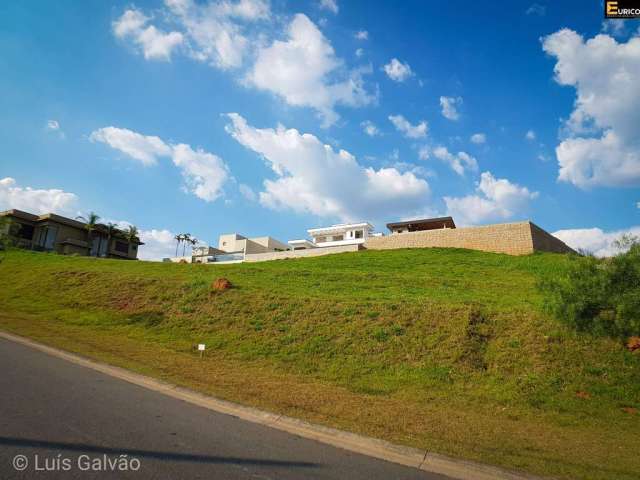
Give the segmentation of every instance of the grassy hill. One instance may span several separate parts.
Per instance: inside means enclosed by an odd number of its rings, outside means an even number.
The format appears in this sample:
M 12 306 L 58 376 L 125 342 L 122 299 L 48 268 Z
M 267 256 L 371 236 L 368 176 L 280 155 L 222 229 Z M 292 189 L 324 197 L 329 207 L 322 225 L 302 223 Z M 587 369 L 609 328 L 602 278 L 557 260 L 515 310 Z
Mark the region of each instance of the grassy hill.
M 640 356 L 627 352 L 618 341 L 573 333 L 543 313 L 536 283 L 541 276 L 560 274 L 571 259 L 550 253 L 519 257 L 451 249 L 418 249 L 349 253 L 315 258 L 223 266 L 164 264 L 68 257 L 11 250 L 0 264 L 0 328 L 224 398 L 320 423 L 446 454 L 560 478 L 621 479 L 640 478 Z M 209 285 L 218 277 L 227 277 L 235 287 L 223 292 L 212 292 Z M 207 355 L 201 361 L 192 347 L 197 343 L 207 343 Z

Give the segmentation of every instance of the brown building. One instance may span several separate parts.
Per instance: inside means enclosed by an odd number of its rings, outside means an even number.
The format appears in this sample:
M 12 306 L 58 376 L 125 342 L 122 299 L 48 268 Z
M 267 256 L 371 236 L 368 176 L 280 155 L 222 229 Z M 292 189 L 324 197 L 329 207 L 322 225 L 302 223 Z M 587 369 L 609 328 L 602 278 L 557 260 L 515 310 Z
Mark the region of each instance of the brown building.
M 85 223 L 51 213 L 40 215 L 31 214 L 20 210 L 13 209 L 0 212 L 0 216 L 9 219 L 5 232 L 16 246 L 37 251 L 47 251 L 62 254 L 71 254 L 109 258 L 136 259 L 138 254 L 138 247 L 143 244 L 137 237 L 130 242 L 121 231 L 117 231 L 109 237 L 107 226 L 98 224 L 90 235 Z
M 456 226 L 451 216 L 444 217 L 424 219 L 421 219 L 388 223 L 387 227 L 392 234 L 398 234 L 412 232 L 449 228 L 455 230 Z

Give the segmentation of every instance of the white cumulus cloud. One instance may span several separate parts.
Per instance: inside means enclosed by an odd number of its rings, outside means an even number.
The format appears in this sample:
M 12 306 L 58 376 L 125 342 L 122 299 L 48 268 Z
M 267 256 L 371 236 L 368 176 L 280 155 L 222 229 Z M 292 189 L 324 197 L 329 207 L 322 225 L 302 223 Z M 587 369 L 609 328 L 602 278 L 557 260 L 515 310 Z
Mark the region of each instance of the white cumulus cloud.
M 360 30 L 354 34 L 354 37 L 358 40 L 368 40 L 369 37 L 368 32 L 369 31 L 364 30 Z
M 366 134 L 372 137 L 379 136 L 381 133 L 377 126 L 372 122 L 368 120 L 361 122 L 361 126 Z
M 486 134 L 482 133 L 477 133 L 472 135 L 471 134 L 470 140 L 472 143 L 477 144 L 482 144 L 486 143 Z
M 327 10 L 335 14 L 339 13 L 339 7 L 336 0 L 320 0 L 319 5 L 320 9 Z
M 242 196 L 246 199 L 252 202 L 257 200 L 257 195 L 253 189 L 249 186 L 245 184 L 240 184 L 239 186 L 239 190 Z
M 183 177 L 185 181 L 185 187 L 187 191 L 204 200 L 209 202 L 215 200 L 222 195 L 224 185 L 229 178 L 229 173 L 228 168 L 221 158 L 213 154 L 206 152 L 201 149 L 193 150 L 188 144 L 178 144 L 173 147 L 172 159 L 174 164 L 180 168 Z
M 478 169 L 478 165 L 477 161 L 474 157 L 463 151 L 461 151 L 456 154 L 451 153 L 445 146 L 438 146 L 432 150 L 433 155 L 440 160 L 446 163 L 459 175 L 464 175 L 466 170 L 477 171 Z
M 221 69 L 229 69 L 241 67 L 251 45 L 257 39 L 248 37 L 246 30 L 246 26 L 261 20 L 268 20 L 271 15 L 269 2 L 265 0 L 242 0 L 235 2 L 228 1 L 216 2 L 196 2 L 192 0 L 164 0 L 169 10 L 171 18 L 180 25 L 188 42 L 188 50 L 191 57 Z
M 413 125 L 401 115 L 399 114 L 397 115 L 390 115 L 388 118 L 398 131 L 402 133 L 405 137 L 410 138 L 422 138 L 426 137 L 428 129 L 427 121 L 422 120 L 417 125 Z
M 463 102 L 462 97 L 451 97 L 441 96 L 439 100 L 440 100 L 441 112 L 444 117 L 450 120 L 458 120 L 460 115 L 457 109 Z
M 536 135 L 535 131 L 530 129 L 525 134 L 525 139 L 532 141 L 536 139 Z
M 570 229 L 560 230 L 552 234 L 576 250 L 582 250 L 599 257 L 611 256 L 621 252 L 614 243 L 624 235 L 628 235 L 640 237 L 640 226 L 636 226 L 626 229 L 606 232 L 599 228 Z
M 538 192 L 531 192 L 526 188 L 513 183 L 506 179 L 497 179 L 489 172 L 483 172 L 476 189 L 477 194 L 460 197 L 444 197 L 448 215 L 452 216 L 462 225 L 478 224 L 509 219 L 525 210 L 530 202 L 538 196 Z
M 144 245 L 139 247 L 138 256 L 141 260 L 156 261 L 162 260 L 163 258 L 174 257 L 176 246 L 175 234 L 166 229 L 152 229 L 148 230 L 141 230 L 139 236 Z
M 148 166 L 157 164 L 157 157 L 168 156 L 171 154 L 171 147 L 168 145 L 157 136 L 146 136 L 127 129 L 110 126 L 101 128 L 92 132 L 89 137 L 90 141 L 104 143 L 134 159 L 140 161 L 143 165 Z
M 632 37 L 626 42 L 617 42 L 612 36 L 600 34 L 586 41 L 580 34 L 568 29 L 563 29 L 543 39 L 543 51 L 556 58 L 555 79 L 559 84 L 573 87 L 577 91 L 573 111 L 564 125 L 565 137 L 555 149 L 559 165 L 559 180 L 569 182 L 581 188 L 600 186 L 640 186 L 640 136 L 637 131 L 640 120 L 640 37 Z
M 264 190 L 258 195 L 262 204 L 273 209 L 285 209 L 313 214 L 323 217 L 337 218 L 344 221 L 384 219 L 423 209 L 430 193 L 429 184 L 408 171 L 403 173 L 394 168 L 384 168 L 377 170 L 360 165 L 352 154 L 344 150 L 335 151 L 330 145 L 322 144 L 318 138 L 311 134 L 303 134 L 294 129 L 289 129 L 279 126 L 275 129 L 259 129 L 248 125 L 245 119 L 236 113 L 231 113 L 227 130 L 239 143 L 261 155 L 277 176 L 276 180 L 264 180 Z
M 170 157 L 175 165 L 180 169 L 185 182 L 184 189 L 205 201 L 214 201 L 223 194 L 223 187 L 230 177 L 228 167 L 221 158 L 211 153 L 206 152 L 201 149 L 194 150 L 187 144 L 169 145 L 157 136 L 148 136 L 126 129 L 110 126 L 93 131 L 89 137 L 91 141 L 104 143 L 147 166 L 156 165 L 159 157 Z
M 180 32 L 173 31 L 166 34 L 152 25 L 147 26 L 150 18 L 144 15 L 141 11 L 134 9 L 130 9 L 125 11 L 121 17 L 112 24 L 113 31 L 116 37 L 122 39 L 129 39 L 138 47 L 142 50 L 143 54 L 146 59 L 162 60 L 166 61 L 170 60 L 172 52 L 183 43 L 183 36 Z
M 260 89 L 274 93 L 291 105 L 311 107 L 315 109 L 324 121 L 324 127 L 333 124 L 339 117 L 335 110 L 336 105 L 342 105 L 355 107 L 365 105 L 375 101 L 376 97 L 367 92 L 362 76 L 365 71 L 361 69 L 346 71 L 343 61 L 335 55 L 333 47 L 313 22 L 303 14 L 297 14 L 288 27 L 285 40 L 276 40 L 269 46 L 259 50 L 256 61 L 247 78 L 248 83 Z
M 8 177 L 0 179 L 0 211 L 11 209 L 16 209 L 25 211 L 36 214 L 55 213 L 62 215 L 75 216 L 78 198 L 75 194 L 64 191 L 60 189 L 38 189 L 19 186 L 14 178 Z
M 66 136 L 57 120 L 55 120 L 51 119 L 47 121 L 45 128 L 46 131 L 57 135 L 60 139 L 64 139 L 67 137 Z
M 532 15 L 543 16 L 546 14 L 546 6 L 536 3 L 531 4 L 526 11 L 527 16 L 528 15 Z
M 403 63 L 396 58 L 392 58 L 389 63 L 384 65 L 383 69 L 389 78 L 397 82 L 402 82 L 414 75 L 408 63 Z
M 193 0 L 165 0 L 165 7 L 154 20 L 136 8 L 129 8 L 112 25 L 114 34 L 117 38 L 131 41 L 135 47 L 142 51 L 146 59 L 169 60 L 174 51 L 180 50 L 194 59 L 221 69 L 239 68 L 243 63 L 248 51 L 257 40 L 257 36 L 249 36 L 246 32 L 247 26 L 260 20 L 268 20 L 271 16 L 270 6 L 268 0 L 230 0 L 197 2 Z M 176 30 L 167 33 L 151 23 L 163 19 Z

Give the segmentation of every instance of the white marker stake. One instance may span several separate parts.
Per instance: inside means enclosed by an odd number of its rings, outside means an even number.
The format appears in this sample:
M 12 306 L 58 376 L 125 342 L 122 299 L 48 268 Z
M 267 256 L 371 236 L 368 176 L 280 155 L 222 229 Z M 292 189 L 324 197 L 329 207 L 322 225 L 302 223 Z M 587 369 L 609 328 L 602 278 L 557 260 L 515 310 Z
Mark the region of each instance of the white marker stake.
M 202 358 L 206 347 L 205 348 L 205 344 L 198 344 L 198 349 L 200 353 L 200 358 Z

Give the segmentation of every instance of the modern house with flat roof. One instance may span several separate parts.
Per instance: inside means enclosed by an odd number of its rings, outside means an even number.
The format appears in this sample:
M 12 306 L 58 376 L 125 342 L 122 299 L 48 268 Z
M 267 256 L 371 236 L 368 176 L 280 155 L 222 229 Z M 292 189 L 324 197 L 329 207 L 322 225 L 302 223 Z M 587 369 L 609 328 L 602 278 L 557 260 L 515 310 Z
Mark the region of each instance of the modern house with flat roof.
M 403 221 L 388 223 L 387 227 L 392 234 L 398 234 L 411 232 L 432 230 L 439 229 L 455 229 L 456 227 L 452 217 L 448 216 L 447 217 L 443 217 Z
M 333 247 L 351 245 L 363 245 L 368 237 L 376 235 L 373 232 L 374 226 L 367 222 L 344 224 L 338 224 L 327 227 L 315 228 L 306 230 L 312 240 L 292 240 L 288 242 L 294 250 L 300 250 L 312 248 L 316 248 Z
M 137 237 L 131 240 L 127 239 L 124 233 L 118 230 L 109 233 L 108 227 L 100 224 L 90 233 L 83 222 L 51 213 L 40 215 L 33 214 L 15 209 L 0 212 L 0 216 L 9 219 L 5 232 L 17 247 L 40 251 L 47 251 L 65 254 L 126 259 L 137 259 L 138 247 L 143 244 Z
M 203 263 L 207 264 L 216 263 L 239 263 L 245 261 L 247 256 L 288 251 L 290 247 L 282 242 L 272 237 L 268 236 L 249 238 L 236 233 L 224 234 L 219 236 L 218 248 L 207 246 L 199 246 L 192 249 L 191 255 L 178 257 L 163 258 L 163 262 L 184 263 Z
M 245 254 L 285 251 L 290 249 L 288 245 L 274 238 L 267 236 L 248 238 L 235 233 L 219 235 L 218 249 L 227 253 L 234 253 L 241 252 Z

